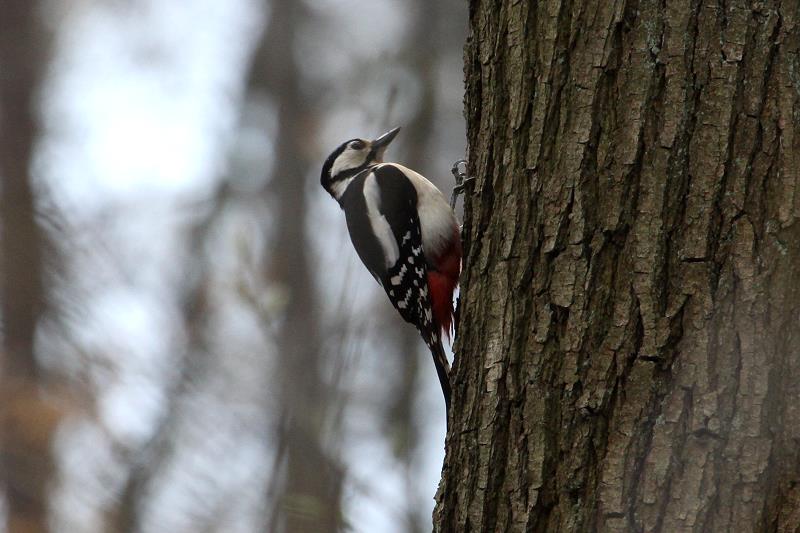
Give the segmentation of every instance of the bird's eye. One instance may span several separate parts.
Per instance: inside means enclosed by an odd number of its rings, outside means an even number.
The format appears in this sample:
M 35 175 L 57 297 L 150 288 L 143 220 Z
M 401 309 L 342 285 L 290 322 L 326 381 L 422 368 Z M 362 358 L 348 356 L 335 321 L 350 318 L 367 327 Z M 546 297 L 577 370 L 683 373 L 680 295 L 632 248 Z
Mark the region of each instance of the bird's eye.
M 360 150 L 364 148 L 365 147 L 365 143 L 364 142 L 360 140 L 355 140 L 357 141 L 353 141 L 350 145 L 350 149 L 351 148 L 355 150 Z

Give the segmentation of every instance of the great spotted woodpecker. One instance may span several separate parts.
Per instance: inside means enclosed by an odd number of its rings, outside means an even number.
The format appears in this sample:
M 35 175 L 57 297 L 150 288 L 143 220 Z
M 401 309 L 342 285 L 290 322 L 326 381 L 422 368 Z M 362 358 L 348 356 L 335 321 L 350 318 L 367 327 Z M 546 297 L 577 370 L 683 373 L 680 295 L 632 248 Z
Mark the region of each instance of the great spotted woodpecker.
M 351 240 L 360 259 L 382 287 L 403 319 L 416 327 L 432 354 L 448 411 L 450 402 L 449 364 L 442 345 L 442 331 L 449 337 L 453 323 L 453 294 L 459 278 L 462 254 L 459 228 L 454 212 L 439 189 L 417 172 L 395 163 L 383 163 L 383 153 L 401 128 L 395 128 L 374 140 L 352 139 L 344 143 L 331 153 L 322 167 L 321 184 L 343 208 Z

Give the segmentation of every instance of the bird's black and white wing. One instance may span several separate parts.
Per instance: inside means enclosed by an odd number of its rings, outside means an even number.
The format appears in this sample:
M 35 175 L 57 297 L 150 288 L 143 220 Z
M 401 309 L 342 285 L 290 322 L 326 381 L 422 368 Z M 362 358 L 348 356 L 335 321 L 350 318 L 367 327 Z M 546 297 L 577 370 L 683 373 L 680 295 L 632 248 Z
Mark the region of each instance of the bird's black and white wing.
M 407 322 L 415 324 L 428 342 L 434 327 L 427 282 L 427 267 L 423 250 L 419 216 L 416 208 L 417 192 L 413 185 L 399 168 L 387 164 L 375 167 L 357 177 L 348 189 L 342 201 L 352 242 L 359 256 L 370 271 L 383 287 L 393 305 Z

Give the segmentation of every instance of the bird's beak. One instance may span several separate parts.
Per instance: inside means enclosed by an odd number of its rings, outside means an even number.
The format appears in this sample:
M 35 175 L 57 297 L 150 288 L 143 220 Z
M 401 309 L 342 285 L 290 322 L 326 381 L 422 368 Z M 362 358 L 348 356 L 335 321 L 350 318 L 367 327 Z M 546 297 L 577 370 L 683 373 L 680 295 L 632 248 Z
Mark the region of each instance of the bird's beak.
M 377 150 L 385 149 L 391 142 L 395 137 L 400 130 L 400 127 L 396 127 L 380 136 L 372 142 L 373 148 Z

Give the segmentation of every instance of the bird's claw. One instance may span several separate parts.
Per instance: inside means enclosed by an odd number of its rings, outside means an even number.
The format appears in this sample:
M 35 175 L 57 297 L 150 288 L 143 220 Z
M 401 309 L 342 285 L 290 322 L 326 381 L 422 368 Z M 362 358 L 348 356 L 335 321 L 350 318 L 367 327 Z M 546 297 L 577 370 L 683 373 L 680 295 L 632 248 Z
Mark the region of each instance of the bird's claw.
M 467 176 L 466 168 L 467 166 L 467 160 L 461 159 L 454 162 L 452 166 L 451 171 L 456 181 L 457 185 L 460 185 L 464 181 Z
M 455 161 L 451 169 L 451 173 L 453 174 L 456 184 L 453 189 L 451 200 L 451 208 L 455 209 L 455 206 L 458 196 L 464 193 L 465 188 L 467 184 L 474 182 L 475 178 L 473 177 L 469 177 L 467 173 L 467 161 L 463 159 Z

